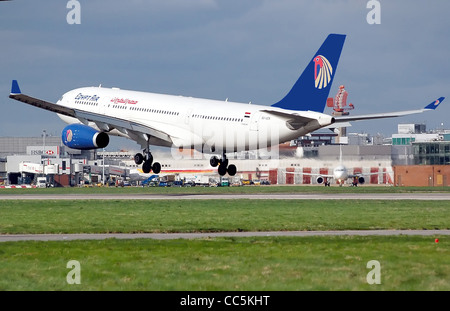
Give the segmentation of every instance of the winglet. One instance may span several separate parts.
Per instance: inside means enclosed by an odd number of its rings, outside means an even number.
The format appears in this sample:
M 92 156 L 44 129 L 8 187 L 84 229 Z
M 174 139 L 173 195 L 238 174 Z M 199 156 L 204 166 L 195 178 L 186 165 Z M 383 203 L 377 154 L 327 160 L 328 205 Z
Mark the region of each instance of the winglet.
M 14 95 L 21 94 L 21 91 L 18 84 L 17 80 L 12 80 L 11 95 Z
M 435 110 L 445 98 L 446 97 L 440 97 L 440 98 L 426 106 L 424 109 L 428 109 Z

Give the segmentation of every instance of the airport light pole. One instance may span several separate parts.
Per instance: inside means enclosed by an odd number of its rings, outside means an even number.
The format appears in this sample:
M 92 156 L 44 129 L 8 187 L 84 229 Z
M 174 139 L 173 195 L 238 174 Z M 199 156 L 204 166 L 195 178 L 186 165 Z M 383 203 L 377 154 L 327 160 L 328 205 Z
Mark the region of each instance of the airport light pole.
M 102 185 L 105 186 L 105 148 L 103 148 L 102 160 L 103 164 L 102 182 Z
M 45 153 L 45 145 L 46 131 L 47 130 L 43 129 L 43 135 L 42 133 L 43 139 L 43 150 L 42 155 L 43 171 L 43 175 L 46 176 L 45 173 L 45 161 L 44 157 Z

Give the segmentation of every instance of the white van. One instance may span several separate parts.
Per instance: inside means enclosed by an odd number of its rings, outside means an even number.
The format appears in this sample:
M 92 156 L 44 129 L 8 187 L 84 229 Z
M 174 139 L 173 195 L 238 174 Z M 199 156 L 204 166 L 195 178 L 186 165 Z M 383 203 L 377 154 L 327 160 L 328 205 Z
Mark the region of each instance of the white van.
M 36 184 L 37 188 L 46 188 L 47 186 L 47 184 L 46 177 L 38 177 L 37 180 Z

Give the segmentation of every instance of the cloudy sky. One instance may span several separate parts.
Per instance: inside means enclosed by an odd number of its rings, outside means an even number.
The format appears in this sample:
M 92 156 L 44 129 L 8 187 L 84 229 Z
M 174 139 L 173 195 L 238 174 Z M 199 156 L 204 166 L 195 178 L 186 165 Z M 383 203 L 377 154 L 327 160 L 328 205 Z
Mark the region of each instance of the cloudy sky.
M 381 0 L 381 25 L 368 25 L 366 18 L 370 10 L 366 7 L 369 0 L 322 0 L 318 1 L 280 0 L 79 0 L 81 7 L 81 24 L 68 25 L 66 18 L 69 12 L 66 0 L 33 1 L 29 0 L 0 1 L 0 94 L 0 136 L 38 136 L 44 130 L 58 136 L 65 124 L 54 114 L 8 99 L 12 79 L 18 79 L 23 93 L 54 102 L 64 93 L 74 88 L 88 86 L 117 87 L 136 90 L 242 102 L 270 105 L 281 99 L 289 90 L 323 41 L 329 33 L 342 33 L 347 37 L 330 95 L 334 96 L 340 84 L 344 84 L 349 93 L 349 101 L 356 105 L 353 115 L 415 109 L 421 108 L 442 95 L 448 98 L 436 111 L 396 119 L 355 122 L 349 132 L 391 135 L 397 131 L 397 123 L 425 122 L 428 128 L 450 128 L 450 29 L 450 0 Z M 135 143 L 119 138 L 114 140 L 110 149 L 139 147 Z

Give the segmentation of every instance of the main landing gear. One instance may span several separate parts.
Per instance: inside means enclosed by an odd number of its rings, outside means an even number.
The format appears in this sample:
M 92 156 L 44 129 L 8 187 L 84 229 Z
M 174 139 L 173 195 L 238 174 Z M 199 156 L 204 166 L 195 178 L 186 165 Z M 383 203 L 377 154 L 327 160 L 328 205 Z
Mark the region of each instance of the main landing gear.
M 230 176 L 234 176 L 236 174 L 237 170 L 236 166 L 232 164 L 229 165 L 225 154 L 223 154 L 221 159 L 220 159 L 216 156 L 211 157 L 210 162 L 211 167 L 215 167 L 219 166 L 218 171 L 219 175 L 224 176 L 227 172 Z
M 142 167 L 143 173 L 147 174 L 151 172 L 152 170 L 154 174 L 159 174 L 161 170 L 161 166 L 159 162 L 154 162 L 153 164 L 153 157 L 151 153 L 148 148 L 143 151 L 143 154 L 139 153 L 137 153 L 134 157 L 135 162 L 138 166 L 139 165 L 143 163 Z

